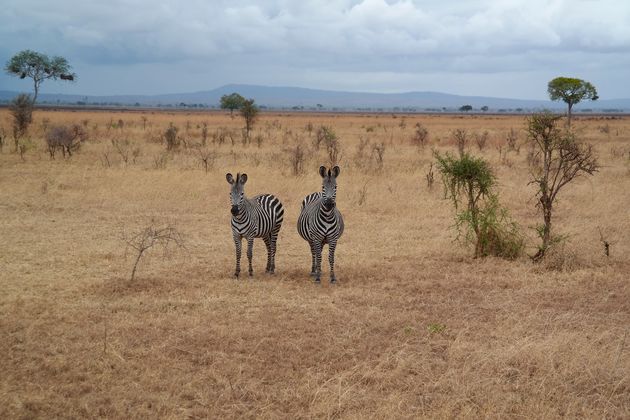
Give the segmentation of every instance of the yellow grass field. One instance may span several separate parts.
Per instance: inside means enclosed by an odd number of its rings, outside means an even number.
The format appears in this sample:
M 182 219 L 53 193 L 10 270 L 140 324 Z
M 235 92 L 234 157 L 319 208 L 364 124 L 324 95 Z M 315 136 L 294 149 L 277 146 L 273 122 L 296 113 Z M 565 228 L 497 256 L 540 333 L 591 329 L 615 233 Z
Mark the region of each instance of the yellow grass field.
M 519 116 L 261 113 L 250 144 L 242 144 L 242 118 L 221 113 L 82 111 L 36 110 L 23 155 L 13 152 L 10 114 L 3 108 L 0 123 L 7 135 L 0 162 L 0 418 L 456 418 L 630 418 L 630 118 L 579 117 L 572 123 L 579 136 L 595 146 L 602 168 L 595 176 L 580 178 L 560 192 L 554 218 L 555 233 L 568 236 L 541 264 L 533 264 L 526 254 L 513 262 L 497 258 L 473 259 L 471 249 L 455 242 L 453 206 L 444 196 L 438 173 L 431 189 L 424 177 L 434 160 L 431 150 L 456 152 L 451 131 L 488 132 L 488 142 L 483 152 L 471 141 L 469 151 L 488 160 L 497 174 L 500 198 L 527 237 L 527 254 L 534 254 L 538 240 L 533 227 L 541 223 L 528 170 L 525 117 Z M 330 126 L 339 137 L 341 149 L 337 202 L 347 225 L 336 251 L 338 285 L 329 285 L 326 247 L 321 287 L 309 280 L 310 252 L 295 228 L 302 197 L 321 188 L 318 166 L 329 164 L 326 150 L 313 147 L 315 132 L 320 125 Z M 241 279 L 233 279 L 235 254 L 230 225 L 228 172 L 247 172 L 246 194 L 273 193 L 285 204 L 285 220 L 279 237 L 275 276 L 265 275 L 265 244 L 255 240 L 253 278 L 248 278 L 245 252 Z M 129 279 L 135 256 L 123 239 L 150 226 L 174 226 L 183 236 L 185 248 L 150 249 L 141 260 L 133 283 Z M 44 129 L 63 122 L 84 125 L 90 137 L 72 157 L 50 159 L 44 140 Z M 168 152 L 161 136 L 172 122 L 183 142 L 176 151 Z M 299 143 L 306 151 L 303 174 L 292 174 L 290 153 Z M 410 141 L 417 122 L 429 130 L 428 145 L 423 149 Z M 520 151 L 506 152 L 505 139 L 510 128 L 517 130 Z M 372 148 L 384 144 L 382 169 Z M 208 131 L 207 146 L 199 148 L 204 122 Z M 199 151 L 208 152 L 209 170 L 204 170 Z M 599 232 L 612 245 L 606 258 Z

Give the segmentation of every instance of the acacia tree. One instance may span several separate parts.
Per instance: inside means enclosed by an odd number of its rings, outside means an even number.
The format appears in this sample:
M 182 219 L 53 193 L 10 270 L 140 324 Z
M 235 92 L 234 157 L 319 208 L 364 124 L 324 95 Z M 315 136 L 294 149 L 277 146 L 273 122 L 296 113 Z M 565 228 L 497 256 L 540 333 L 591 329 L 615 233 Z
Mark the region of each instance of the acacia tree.
M 541 162 L 532 172 L 532 179 L 529 183 L 536 185 L 538 189 L 536 193 L 538 200 L 538 205 L 542 212 L 543 218 L 543 224 L 538 229 L 538 233 L 542 241 L 538 251 L 532 258 L 535 262 L 541 260 L 552 243 L 552 214 L 558 192 L 566 185 L 576 178 L 584 174 L 593 175 L 599 168 L 598 164 L 591 145 L 584 144 L 577 139 L 574 133 L 560 130 L 557 126 L 557 122 L 561 117 L 547 112 L 535 114 L 528 118 L 527 134 L 534 150 L 534 160 Z
M 229 95 L 223 95 L 220 99 L 220 105 L 221 109 L 230 109 L 230 115 L 233 115 L 233 111 L 236 109 L 240 109 L 243 105 L 245 101 L 244 97 L 237 93 L 233 93 Z
M 240 109 L 241 116 L 245 119 L 245 129 L 247 138 L 249 138 L 250 132 L 254 124 L 256 119 L 259 112 L 259 109 L 255 103 L 254 99 L 248 99 L 243 101 L 243 103 Z
M 595 87 L 590 83 L 580 79 L 564 77 L 558 77 L 548 82 L 548 92 L 551 100 L 556 101 L 561 100 L 568 104 L 567 123 L 570 128 L 572 107 L 583 100 L 592 100 L 594 101 L 598 99 L 598 95 Z
M 74 81 L 77 75 L 71 72 L 71 67 L 64 57 L 54 56 L 51 58 L 44 54 L 29 50 L 23 50 L 12 57 L 5 66 L 5 70 L 9 75 L 18 76 L 22 79 L 28 77 L 32 79 L 34 84 L 34 95 L 32 98 L 32 105 L 36 103 L 40 85 L 46 79 L 59 80 Z

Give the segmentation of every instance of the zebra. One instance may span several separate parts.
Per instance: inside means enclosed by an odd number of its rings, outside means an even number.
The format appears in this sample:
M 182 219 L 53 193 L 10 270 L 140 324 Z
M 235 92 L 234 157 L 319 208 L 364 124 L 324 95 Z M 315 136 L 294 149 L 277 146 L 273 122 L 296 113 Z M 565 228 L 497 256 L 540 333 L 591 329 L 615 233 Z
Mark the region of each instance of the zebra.
M 284 212 L 283 206 L 279 199 L 270 194 L 258 195 L 250 199 L 246 198 L 244 192 L 244 185 L 248 180 L 247 174 L 237 173 L 236 180 L 231 173 L 226 173 L 226 180 L 231 186 L 230 198 L 231 202 L 231 226 L 236 249 L 236 263 L 235 276 L 238 280 L 240 272 L 241 244 L 243 238 L 247 239 L 247 254 L 249 265 L 249 275 L 253 277 L 252 259 L 254 238 L 263 238 L 267 249 L 267 261 L 266 272 L 273 274 L 275 270 L 275 259 L 277 238 L 282 224 Z
M 330 282 L 335 284 L 334 263 L 334 254 L 338 239 L 342 236 L 344 229 L 344 224 L 342 216 L 336 205 L 336 193 L 337 185 L 336 180 L 341 170 L 337 165 L 331 169 L 321 166 L 318 171 L 323 180 L 322 192 L 311 193 L 303 199 L 301 212 L 298 218 L 297 228 L 300 236 L 309 243 L 312 257 L 312 263 L 311 276 L 315 277 L 315 282 L 320 284 L 321 270 L 321 260 L 322 248 L 327 243 L 329 247 Z

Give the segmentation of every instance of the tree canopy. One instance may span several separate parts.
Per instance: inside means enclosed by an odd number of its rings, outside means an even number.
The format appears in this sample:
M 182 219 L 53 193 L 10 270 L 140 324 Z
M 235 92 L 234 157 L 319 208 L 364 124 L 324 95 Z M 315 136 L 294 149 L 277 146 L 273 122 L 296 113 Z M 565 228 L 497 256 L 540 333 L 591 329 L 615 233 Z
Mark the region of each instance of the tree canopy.
M 554 101 L 561 100 L 568 104 L 568 124 L 570 127 L 572 106 L 584 100 L 597 100 L 598 96 L 596 88 L 591 83 L 577 78 L 558 77 L 548 82 L 548 92 L 550 99 Z
M 244 105 L 245 101 L 244 97 L 237 93 L 233 93 L 229 95 L 223 95 L 220 99 L 220 105 L 221 109 L 229 109 L 232 116 L 234 110 L 239 109 Z
M 47 79 L 73 81 L 77 78 L 76 74 L 71 72 L 71 67 L 65 57 L 55 56 L 51 58 L 44 54 L 30 50 L 23 50 L 12 57 L 7 63 L 4 70 L 9 74 L 14 76 L 18 76 L 22 79 L 28 77 L 32 79 L 34 84 L 34 95 L 32 99 L 32 105 L 36 102 L 40 86 L 43 81 Z

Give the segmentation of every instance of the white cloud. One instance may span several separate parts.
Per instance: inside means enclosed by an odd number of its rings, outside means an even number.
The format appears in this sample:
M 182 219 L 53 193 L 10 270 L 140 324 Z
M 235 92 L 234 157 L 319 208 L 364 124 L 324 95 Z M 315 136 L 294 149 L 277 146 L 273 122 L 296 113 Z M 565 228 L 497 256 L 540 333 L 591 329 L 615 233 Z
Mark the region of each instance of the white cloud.
M 356 80 L 376 80 L 372 75 L 406 74 L 428 75 L 445 74 L 500 74 L 547 71 L 552 75 L 565 67 L 578 73 L 585 69 L 596 75 L 598 70 L 610 72 L 610 66 L 627 65 L 630 46 L 630 2 L 623 0 L 518 0 L 420 1 L 402 0 L 264 1 L 232 0 L 179 2 L 175 0 L 96 1 L 62 0 L 43 2 L 36 0 L 9 0 L 0 11 L 0 54 L 8 56 L 21 49 L 29 48 L 67 56 L 72 62 L 95 68 L 99 65 L 175 65 L 180 62 L 182 73 L 193 62 L 208 69 L 208 75 L 218 80 L 230 82 L 229 76 L 248 73 L 251 79 L 275 80 L 267 72 L 290 74 L 295 83 L 301 83 L 296 74 L 337 74 L 353 86 Z M 375 82 L 365 82 L 364 90 L 388 89 L 383 83 L 371 89 Z M 281 78 L 271 84 L 286 85 Z

